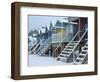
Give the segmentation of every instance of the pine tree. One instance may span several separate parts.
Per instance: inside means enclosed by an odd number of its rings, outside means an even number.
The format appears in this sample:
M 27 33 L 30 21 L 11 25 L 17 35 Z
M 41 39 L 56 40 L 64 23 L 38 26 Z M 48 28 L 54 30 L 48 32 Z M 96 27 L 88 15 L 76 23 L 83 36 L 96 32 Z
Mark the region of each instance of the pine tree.
M 48 30 L 48 27 L 46 25 L 45 32 L 49 31 Z
M 61 26 L 62 25 L 61 21 L 57 20 L 55 26 Z
M 53 25 L 51 21 L 50 23 L 49 30 L 52 30 L 53 29 Z

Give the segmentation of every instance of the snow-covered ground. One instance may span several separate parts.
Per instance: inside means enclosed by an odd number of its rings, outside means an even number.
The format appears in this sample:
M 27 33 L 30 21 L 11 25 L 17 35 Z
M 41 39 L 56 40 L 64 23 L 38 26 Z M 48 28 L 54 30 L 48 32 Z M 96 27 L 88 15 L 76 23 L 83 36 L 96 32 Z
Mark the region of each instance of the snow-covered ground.
M 31 66 L 48 66 L 61 65 L 66 65 L 66 63 L 65 62 L 57 61 L 56 58 L 50 57 L 48 57 L 36 55 L 30 54 L 32 55 L 29 55 L 28 65 Z M 68 63 L 67 62 L 67 64 L 68 64 Z M 71 63 L 70 62 L 70 64 L 71 64 Z

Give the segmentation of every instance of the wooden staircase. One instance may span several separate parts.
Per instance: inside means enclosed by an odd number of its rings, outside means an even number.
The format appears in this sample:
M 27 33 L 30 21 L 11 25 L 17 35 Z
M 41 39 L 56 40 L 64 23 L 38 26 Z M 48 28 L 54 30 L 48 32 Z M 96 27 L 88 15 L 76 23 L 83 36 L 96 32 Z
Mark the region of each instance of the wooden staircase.
M 83 48 L 82 49 L 82 50 L 74 62 L 75 65 L 82 64 L 86 63 L 88 54 L 88 41 Z
M 71 55 L 76 46 L 78 42 L 79 41 L 72 41 L 69 45 L 64 48 L 64 49 L 57 58 L 57 60 L 61 60 L 62 61 L 67 62 L 68 59 Z
M 71 56 L 72 57 L 75 50 L 81 41 L 84 37 L 87 32 L 87 31 L 84 32 L 81 37 L 78 41 L 74 41 L 74 40 L 78 35 L 80 32 L 81 31 L 79 31 L 68 44 L 67 46 L 66 44 L 66 46 L 61 52 L 57 58 L 57 60 L 66 62 L 67 63 L 70 58 L 71 60 Z
M 46 55 L 45 52 L 47 51 L 51 44 L 51 39 L 49 38 L 46 40 L 45 41 L 38 50 L 37 54 L 40 56 L 45 56 Z

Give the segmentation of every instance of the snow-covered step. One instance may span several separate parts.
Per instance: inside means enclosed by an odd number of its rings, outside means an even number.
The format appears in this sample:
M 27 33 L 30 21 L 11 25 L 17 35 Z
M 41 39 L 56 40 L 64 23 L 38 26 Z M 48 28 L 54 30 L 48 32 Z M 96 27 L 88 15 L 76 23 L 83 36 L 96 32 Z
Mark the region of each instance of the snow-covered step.
M 60 56 L 56 59 L 59 60 L 66 60 L 67 57 L 62 57 Z
M 88 48 L 88 46 L 84 46 L 83 48 Z
M 69 52 L 72 52 L 72 49 L 68 49 L 65 51 Z
M 88 46 L 84 46 L 82 49 L 82 51 L 87 51 L 88 50 Z
M 69 51 L 73 49 L 66 48 L 68 49 L 66 50 L 70 50 Z
M 76 45 L 76 43 L 70 43 L 70 45 L 69 43 L 67 47 L 66 45 L 66 48 L 70 46 L 72 47 Z
M 73 43 L 69 44 L 69 46 L 75 46 L 76 43 L 71 44 Z
M 62 54 L 61 52 L 60 56 L 64 56 L 65 57 L 70 55 L 68 54 Z
M 63 50 L 62 53 L 67 53 L 67 51 Z
M 70 45 L 67 47 L 73 48 L 75 46 L 70 46 Z
M 79 57 L 75 60 L 79 60 L 82 61 L 83 60 L 85 56 L 84 57 L 80 56 L 82 57 Z
M 72 53 L 67 51 L 63 51 L 60 53 L 67 54 Z
M 88 53 L 86 52 L 88 51 L 83 49 L 81 53 L 83 54 Z
M 75 46 L 69 46 L 66 48 L 71 49 L 75 48 L 73 47 Z
M 71 54 L 72 52 L 67 51 L 67 54 Z
M 87 52 L 82 52 L 81 50 L 80 55 L 86 55 Z

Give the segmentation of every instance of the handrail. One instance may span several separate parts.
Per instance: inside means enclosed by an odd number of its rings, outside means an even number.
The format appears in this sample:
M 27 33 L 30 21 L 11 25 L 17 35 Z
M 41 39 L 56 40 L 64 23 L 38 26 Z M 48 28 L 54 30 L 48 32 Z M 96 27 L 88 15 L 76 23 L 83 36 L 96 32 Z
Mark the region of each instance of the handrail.
M 59 44 L 55 50 L 54 52 L 56 52 L 56 51 L 62 43 L 66 38 L 66 36 Z M 79 30 L 76 34 L 68 44 L 70 44 L 76 37 L 80 31 Z
M 36 47 L 36 45 L 40 42 L 38 41 L 30 48 L 32 49 Z
M 69 57 L 71 53 L 72 54 L 76 48 L 83 38 L 87 32 L 87 29 L 83 34 L 82 36 L 76 45 L 72 51 L 69 55 Z M 66 61 L 67 61 L 67 60 L 66 59 Z
M 79 32 L 80 33 L 82 31 L 78 31 L 76 34 L 68 44 L 68 45 L 75 39 Z
M 87 29 L 83 34 L 81 38 L 80 39 L 77 44 L 81 43 L 80 42 L 83 38 L 87 32 Z

